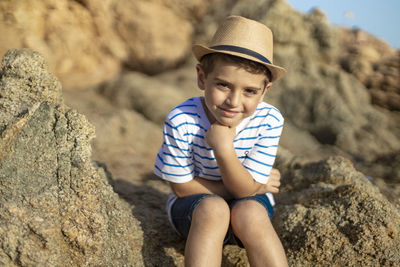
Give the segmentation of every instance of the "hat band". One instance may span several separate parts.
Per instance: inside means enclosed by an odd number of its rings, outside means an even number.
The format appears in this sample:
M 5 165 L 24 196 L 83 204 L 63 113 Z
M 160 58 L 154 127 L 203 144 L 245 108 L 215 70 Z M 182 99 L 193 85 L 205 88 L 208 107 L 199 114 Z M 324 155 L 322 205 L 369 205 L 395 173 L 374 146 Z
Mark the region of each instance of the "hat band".
M 222 51 L 226 51 L 235 52 L 248 55 L 258 59 L 268 64 L 272 64 L 267 58 L 260 54 L 252 50 L 245 48 L 236 46 L 226 45 L 217 45 L 219 46 L 215 46 L 209 47 L 212 49 Z

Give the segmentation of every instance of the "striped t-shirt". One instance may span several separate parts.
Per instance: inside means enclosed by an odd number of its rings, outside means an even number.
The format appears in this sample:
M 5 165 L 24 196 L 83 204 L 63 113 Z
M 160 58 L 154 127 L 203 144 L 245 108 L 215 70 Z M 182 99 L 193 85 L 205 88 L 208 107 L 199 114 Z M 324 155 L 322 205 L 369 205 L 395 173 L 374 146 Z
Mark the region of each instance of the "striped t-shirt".
M 154 172 L 158 176 L 168 181 L 176 183 L 185 183 L 197 176 L 205 179 L 214 180 L 221 180 L 221 176 L 213 151 L 208 145 L 205 139 L 205 135 L 210 125 L 199 96 L 187 100 L 173 109 L 167 116 L 163 130 L 163 143 L 157 155 Z M 238 158 L 256 181 L 263 184 L 267 183 L 276 155 L 284 120 L 279 110 L 267 103 L 261 102 L 252 116 L 245 118 L 236 128 L 236 136 L 234 140 L 234 147 Z M 172 193 L 167 205 L 168 214 L 170 212 L 170 208 L 177 197 Z M 273 206 L 275 204 L 271 193 L 267 194 Z

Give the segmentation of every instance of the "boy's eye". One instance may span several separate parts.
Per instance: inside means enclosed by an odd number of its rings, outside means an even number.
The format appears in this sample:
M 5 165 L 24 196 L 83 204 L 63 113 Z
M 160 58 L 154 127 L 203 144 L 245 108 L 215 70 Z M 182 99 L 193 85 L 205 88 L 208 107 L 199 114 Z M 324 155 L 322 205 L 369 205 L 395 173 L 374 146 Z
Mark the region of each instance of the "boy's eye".
M 217 86 L 221 88 L 227 88 L 228 86 L 228 84 L 220 82 L 221 83 L 217 83 Z
M 259 90 L 253 89 L 245 89 L 245 93 L 249 95 L 256 95 L 257 94 Z

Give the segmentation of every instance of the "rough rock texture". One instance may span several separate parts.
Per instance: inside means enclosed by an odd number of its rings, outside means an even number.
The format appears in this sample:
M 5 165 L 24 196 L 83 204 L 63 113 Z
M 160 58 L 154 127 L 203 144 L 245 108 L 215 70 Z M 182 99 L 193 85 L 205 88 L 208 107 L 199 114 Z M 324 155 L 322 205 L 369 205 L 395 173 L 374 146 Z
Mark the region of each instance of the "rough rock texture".
M 115 33 L 111 31 L 107 34 L 103 33 L 106 28 L 102 26 L 108 22 L 107 18 L 111 15 L 106 16 L 110 1 L 99 1 L 98 10 L 94 11 L 95 17 L 102 16 L 103 24 L 97 25 L 88 9 L 83 5 L 84 1 L 69 1 L 65 0 L 59 1 L 42 1 L 38 0 L 30 1 L 22 0 L 17 3 L 12 1 L 1 1 L 0 6 L 1 19 L 0 26 L 0 33 L 2 37 L 0 43 L 0 55 L 13 48 L 29 48 L 40 52 L 46 60 L 54 73 L 59 77 L 64 86 L 86 86 L 94 82 L 99 82 L 112 77 L 120 71 L 120 64 L 116 58 L 123 58 L 127 54 L 124 45 Z M 107 39 L 115 40 L 109 45 L 104 44 Z
M 363 174 L 355 170 L 350 161 L 340 157 L 333 157 L 323 161 L 291 169 L 285 176 L 281 194 L 277 197 L 276 215 L 274 219 L 274 224 L 286 250 L 290 266 L 396 266 L 400 263 L 400 213 L 367 179 Z
M 333 146 L 343 152 L 354 161 L 361 159 L 369 161 L 380 155 L 389 154 L 399 150 L 400 146 L 400 129 L 397 123 L 387 117 L 385 113 L 371 105 L 369 94 L 364 85 L 351 75 L 342 70 L 335 62 L 339 55 L 339 33 L 336 29 L 328 25 L 326 18 L 321 11 L 316 10 L 306 15 L 301 14 L 291 9 L 284 1 L 278 0 L 272 4 L 265 15 L 261 20 L 271 27 L 275 35 L 275 42 L 277 43 L 276 60 L 289 70 L 287 76 L 271 90 L 270 99 L 277 104 L 287 119 L 296 127 L 309 133 L 318 140 L 322 146 Z M 294 27 L 281 27 L 285 23 Z
M 208 5 L 214 0 L 206 1 L 192 1 L 183 5 L 179 2 L 167 0 L 138 1 L 134 0 L 124 1 L 110 0 L 106 1 L 90 0 L 75 1 L 71 0 L 62 0 L 58 1 L 50 0 L 24 0 L 17 3 L 12 1 L 1 1 L 0 6 L 0 37 L 0 57 L 9 49 L 26 47 L 38 51 L 45 57 L 54 73 L 59 77 L 64 87 L 71 88 L 83 87 L 100 83 L 117 75 L 121 69 L 121 65 L 126 65 L 135 69 L 139 68 L 148 73 L 156 73 L 175 66 L 187 55 L 190 50 L 193 28 L 192 23 L 206 12 Z
M 137 220 L 132 217 L 131 208 L 114 193 L 104 169 L 92 162 L 90 142 L 94 135 L 94 129 L 82 115 L 62 104 L 61 86 L 55 77 L 49 73 L 43 59 L 38 53 L 27 50 L 10 50 L 3 58 L 0 85 L 0 134 L 0 265 L 5 266 L 125 266 L 140 265 L 141 259 L 142 232 Z
M 381 41 L 378 38 L 356 29 L 351 31 L 343 29 L 341 31 L 341 45 L 343 51 L 342 55 L 339 59 L 341 66 L 347 71 L 352 74 L 364 84 L 369 90 L 372 99 L 372 103 L 383 107 L 390 110 L 400 111 L 400 52 Z
M 98 92 L 107 98 L 115 105 L 121 108 L 132 109 L 144 115 L 149 120 L 161 125 L 165 121 L 166 111 L 170 110 L 175 106 L 187 99 L 186 94 L 181 91 L 176 87 L 152 79 L 147 75 L 135 72 L 130 72 L 104 84 L 99 87 Z

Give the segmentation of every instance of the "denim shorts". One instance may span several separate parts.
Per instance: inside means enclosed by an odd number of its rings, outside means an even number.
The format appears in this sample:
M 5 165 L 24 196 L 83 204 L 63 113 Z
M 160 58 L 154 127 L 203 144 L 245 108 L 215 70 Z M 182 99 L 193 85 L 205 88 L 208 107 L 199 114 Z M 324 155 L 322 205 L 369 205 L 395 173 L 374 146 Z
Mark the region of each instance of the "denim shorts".
M 211 194 L 196 194 L 181 198 L 177 198 L 173 205 L 171 209 L 171 219 L 174 227 L 181 236 L 187 238 L 190 228 L 192 218 L 192 214 L 197 205 L 201 202 L 200 201 L 208 197 L 217 197 L 221 198 L 220 196 Z M 272 206 L 268 198 L 265 194 L 258 195 L 237 199 L 228 200 L 227 202 L 231 210 L 238 203 L 247 200 L 254 200 L 260 203 L 265 208 L 268 213 L 270 219 L 272 218 L 274 211 Z M 226 244 L 235 244 L 243 247 L 243 246 L 239 239 L 234 235 L 230 226 L 224 242 Z

